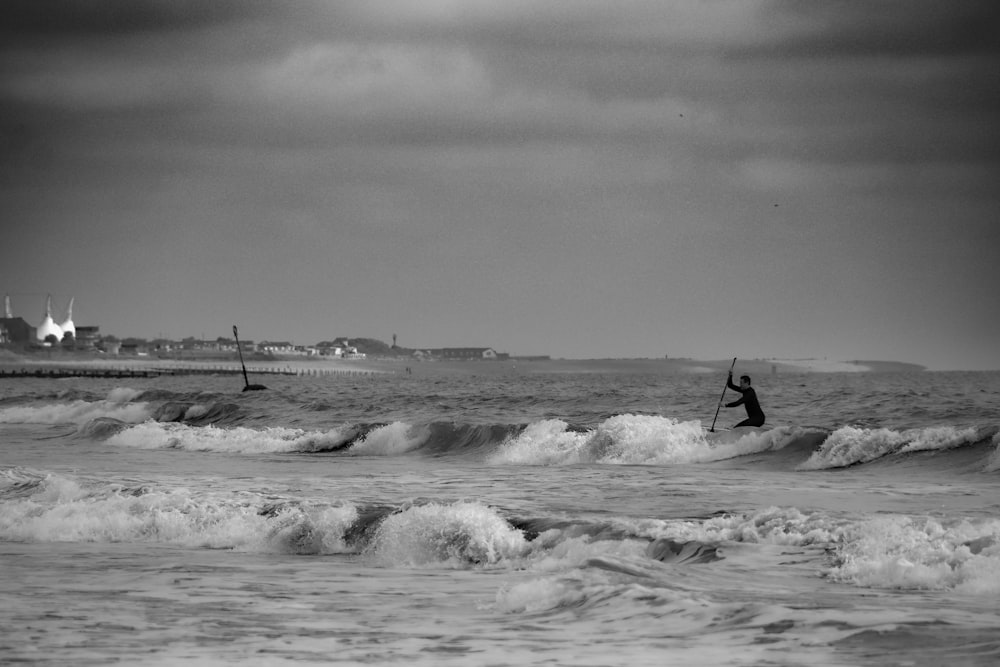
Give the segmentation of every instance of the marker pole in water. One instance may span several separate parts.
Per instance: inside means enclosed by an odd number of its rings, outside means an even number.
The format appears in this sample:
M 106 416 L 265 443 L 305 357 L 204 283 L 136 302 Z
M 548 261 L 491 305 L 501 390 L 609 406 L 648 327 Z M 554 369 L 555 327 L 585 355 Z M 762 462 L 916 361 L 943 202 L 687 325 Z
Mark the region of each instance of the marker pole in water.
M 262 385 L 257 384 L 251 385 L 248 380 L 247 373 L 243 359 L 241 347 L 238 337 L 238 333 L 236 325 L 233 325 L 233 332 L 237 347 L 241 364 L 242 372 L 244 377 L 245 383 L 243 391 L 260 390 L 267 388 Z
M 727 384 L 724 386 L 717 408 L 710 432 L 714 432 L 714 428 L 725 394 L 726 390 L 728 387 L 728 375 L 727 378 Z M 737 358 L 734 357 L 729 373 L 731 374 L 736 362 Z

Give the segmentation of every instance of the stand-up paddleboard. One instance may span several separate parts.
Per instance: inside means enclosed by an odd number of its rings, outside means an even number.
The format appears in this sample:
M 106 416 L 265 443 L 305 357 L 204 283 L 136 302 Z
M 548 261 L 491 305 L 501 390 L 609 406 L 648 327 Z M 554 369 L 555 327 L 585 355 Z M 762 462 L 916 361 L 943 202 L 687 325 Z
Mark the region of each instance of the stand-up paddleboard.
M 748 427 L 750 426 L 730 429 L 717 429 L 713 431 L 706 429 L 702 429 L 707 442 L 711 445 L 726 444 L 732 444 L 746 436 L 760 434 L 773 429 L 766 427 Z

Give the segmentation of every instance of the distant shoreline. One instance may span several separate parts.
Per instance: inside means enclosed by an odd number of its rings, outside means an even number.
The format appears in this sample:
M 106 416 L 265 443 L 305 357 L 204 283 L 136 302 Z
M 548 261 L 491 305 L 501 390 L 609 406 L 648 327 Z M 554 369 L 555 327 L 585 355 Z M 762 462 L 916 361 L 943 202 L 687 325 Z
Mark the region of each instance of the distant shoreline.
M 274 372 L 282 371 L 291 374 L 303 374 L 357 370 L 372 372 L 426 374 L 454 373 L 483 375 L 518 373 L 610 373 L 693 374 L 726 373 L 733 360 L 658 359 L 526 359 L 451 361 L 423 361 L 405 357 L 375 357 L 364 359 L 342 359 L 326 357 L 275 357 L 267 359 L 252 358 L 246 360 L 247 371 Z M 10 369 L 63 368 L 93 369 L 134 369 L 239 367 L 237 357 L 191 358 L 110 357 L 59 352 L 23 355 L 0 349 L 0 368 Z M 737 360 L 735 372 L 753 375 L 831 373 L 902 372 L 923 372 L 926 366 L 901 362 L 869 360 L 833 361 L 822 359 L 755 359 Z

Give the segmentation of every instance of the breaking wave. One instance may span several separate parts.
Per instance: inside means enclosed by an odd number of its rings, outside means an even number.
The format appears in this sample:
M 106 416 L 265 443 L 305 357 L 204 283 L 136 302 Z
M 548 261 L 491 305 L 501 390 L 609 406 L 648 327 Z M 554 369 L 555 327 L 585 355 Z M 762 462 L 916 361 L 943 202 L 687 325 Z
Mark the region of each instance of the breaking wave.
M 50 402 L 27 405 L 7 403 L 0 408 L 0 424 L 75 424 L 78 436 L 125 447 L 242 453 L 325 453 L 349 456 L 391 456 L 409 455 L 473 457 L 495 465 L 564 465 L 587 464 L 662 465 L 707 464 L 755 455 L 755 464 L 804 471 L 817 471 L 871 464 L 888 464 L 921 455 L 953 456 L 955 465 L 966 465 L 970 470 L 992 472 L 1000 471 L 1000 426 L 939 426 L 911 429 L 845 426 L 831 430 L 790 425 L 766 429 L 741 429 L 723 434 L 708 434 L 700 420 L 684 421 L 660 415 L 616 414 L 586 426 L 559 419 L 544 419 L 525 424 L 436 421 L 427 423 L 393 420 L 340 424 L 328 429 L 302 428 L 274 424 L 275 418 L 249 415 L 248 406 L 207 393 L 180 393 L 154 389 L 140 390 L 118 387 L 101 398 L 67 390 Z M 297 404 L 280 421 L 295 424 Z M 957 454 L 958 449 L 970 453 L 968 462 Z
M 64 400 L 38 405 L 14 405 L 0 408 L 0 423 L 13 424 L 84 424 L 92 419 L 109 418 L 131 423 L 137 423 L 150 418 L 154 410 L 148 402 L 133 402 L 142 392 L 126 388 L 113 389 L 103 400 L 91 400 L 77 399 L 68 401 Z
M 817 470 L 843 467 L 872 462 L 886 457 L 923 452 L 939 452 L 990 441 L 991 436 L 996 444 L 997 427 L 961 428 L 946 426 L 898 431 L 886 428 L 868 429 L 848 426 L 835 430 L 810 457 L 799 468 L 803 470 Z M 988 463 L 984 469 L 991 470 Z
M 473 500 L 415 501 L 396 506 L 369 505 L 350 498 L 313 498 L 267 495 L 252 491 L 219 491 L 161 486 L 134 480 L 102 481 L 22 468 L 0 468 L 0 540 L 35 542 L 149 542 L 218 549 L 316 555 L 353 554 L 381 567 L 497 568 L 533 572 L 553 584 L 504 589 L 498 596 L 504 609 L 513 611 L 547 607 L 570 590 L 548 579 L 548 573 L 582 570 L 651 581 L 663 576 L 663 566 L 709 568 L 747 556 L 746 548 L 760 552 L 752 558 L 780 557 L 793 547 L 830 581 L 859 587 L 925 590 L 944 589 L 979 595 L 1000 594 L 1000 519 L 945 519 L 923 516 L 889 515 L 852 519 L 824 512 L 778 507 L 693 520 L 611 518 L 589 523 L 542 517 L 511 517 L 498 508 Z

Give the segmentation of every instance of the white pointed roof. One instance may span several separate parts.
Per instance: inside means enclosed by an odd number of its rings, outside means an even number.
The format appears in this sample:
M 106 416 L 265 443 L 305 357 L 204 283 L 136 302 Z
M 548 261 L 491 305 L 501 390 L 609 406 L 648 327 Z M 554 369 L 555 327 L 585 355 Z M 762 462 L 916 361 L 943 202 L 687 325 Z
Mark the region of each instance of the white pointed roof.
M 71 297 L 67 310 L 65 319 L 59 326 L 63 334 L 69 333 L 74 339 L 76 332 L 74 323 L 72 320 L 72 310 L 75 297 Z

